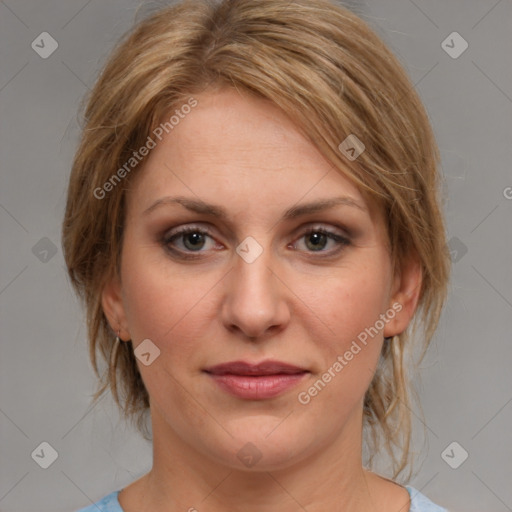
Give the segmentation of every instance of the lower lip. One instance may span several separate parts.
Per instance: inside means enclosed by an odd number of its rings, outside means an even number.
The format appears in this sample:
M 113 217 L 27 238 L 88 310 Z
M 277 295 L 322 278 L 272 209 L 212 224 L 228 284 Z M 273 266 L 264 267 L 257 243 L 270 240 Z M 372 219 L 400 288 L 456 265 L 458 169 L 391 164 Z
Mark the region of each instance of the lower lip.
M 275 397 L 296 386 L 307 374 L 307 372 L 296 374 L 281 374 L 261 376 L 253 376 L 226 374 L 222 375 L 208 374 L 223 390 L 239 398 L 257 400 L 261 400 Z

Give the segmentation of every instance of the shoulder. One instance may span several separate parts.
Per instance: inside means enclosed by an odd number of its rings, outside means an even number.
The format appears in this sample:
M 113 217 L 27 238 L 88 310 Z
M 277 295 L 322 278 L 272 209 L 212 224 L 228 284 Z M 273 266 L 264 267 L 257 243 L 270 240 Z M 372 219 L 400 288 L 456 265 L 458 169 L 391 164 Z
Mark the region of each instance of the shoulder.
M 81 509 L 75 512 L 99 512 L 97 511 L 106 512 L 123 512 L 123 511 L 118 500 L 118 495 L 120 491 L 114 491 L 95 503 L 87 507 Z
M 435 504 L 420 492 L 414 488 L 410 486 L 405 486 L 410 495 L 411 501 L 411 506 L 409 512 L 448 512 L 446 509 Z

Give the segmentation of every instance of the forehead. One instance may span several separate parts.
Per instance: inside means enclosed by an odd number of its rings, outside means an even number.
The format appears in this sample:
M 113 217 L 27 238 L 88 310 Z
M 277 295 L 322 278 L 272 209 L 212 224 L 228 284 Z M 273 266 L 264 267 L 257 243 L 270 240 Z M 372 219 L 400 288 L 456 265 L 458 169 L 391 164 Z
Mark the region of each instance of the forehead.
M 310 200 L 342 195 L 351 197 L 372 209 L 367 200 L 350 180 L 336 169 L 298 129 L 290 119 L 276 106 L 268 101 L 230 88 L 194 95 L 198 105 L 184 116 L 172 130 L 165 134 L 143 163 L 143 168 L 134 181 L 131 195 L 141 207 L 166 194 L 186 195 L 207 201 L 222 203 L 239 211 L 252 205 L 256 208 L 273 204 L 288 205 L 299 202 L 302 198 Z
M 303 171 L 308 167 L 320 170 L 331 167 L 316 149 L 299 131 L 290 119 L 276 106 L 267 100 L 231 89 L 222 89 L 218 91 L 206 92 L 196 96 L 198 104 L 165 139 L 152 156 L 156 160 L 160 154 L 166 152 L 169 157 L 188 168 L 208 168 L 209 172 L 226 170 L 235 172 L 238 168 L 240 174 L 256 171 L 260 174 L 266 171 L 276 172 L 280 170 L 297 168 Z M 267 174 L 264 179 L 271 179 Z

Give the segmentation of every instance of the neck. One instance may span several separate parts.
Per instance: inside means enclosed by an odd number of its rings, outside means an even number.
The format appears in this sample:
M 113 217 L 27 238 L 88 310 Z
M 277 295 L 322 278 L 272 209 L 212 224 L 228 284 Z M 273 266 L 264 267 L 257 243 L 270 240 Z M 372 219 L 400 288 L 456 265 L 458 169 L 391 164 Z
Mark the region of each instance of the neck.
M 171 432 L 162 418 L 152 414 L 153 438 L 153 468 L 141 481 L 143 509 L 158 512 L 197 511 L 220 512 L 225 510 L 255 512 L 268 509 L 283 512 L 295 512 L 302 509 L 312 512 L 327 510 L 350 510 L 354 512 L 366 512 L 375 510 L 372 487 L 362 466 L 361 455 L 362 440 L 361 435 L 362 415 L 360 411 L 348 421 L 342 432 L 333 433 L 333 438 L 322 447 L 316 446 L 310 448 L 311 453 L 293 465 L 271 470 L 241 470 L 223 465 L 200 453 Z

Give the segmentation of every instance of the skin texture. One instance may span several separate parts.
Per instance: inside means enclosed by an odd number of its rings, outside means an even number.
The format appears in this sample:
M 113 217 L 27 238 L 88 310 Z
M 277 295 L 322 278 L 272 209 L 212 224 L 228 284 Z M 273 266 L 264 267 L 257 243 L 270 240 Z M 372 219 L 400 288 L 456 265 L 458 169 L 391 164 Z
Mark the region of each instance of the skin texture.
M 132 182 L 128 195 L 120 280 L 113 278 L 102 293 L 103 308 L 113 329 L 136 347 L 148 338 L 161 352 L 149 367 L 137 362 L 150 397 L 153 435 L 153 468 L 149 473 L 120 492 L 119 499 L 125 511 L 173 512 L 194 507 L 200 512 L 278 510 L 282 512 L 306 510 L 407 511 L 410 503 L 406 489 L 363 469 L 361 459 L 363 398 L 375 371 L 384 338 L 404 331 L 417 305 L 421 273 L 413 260 L 403 268 L 400 276 L 393 276 L 382 215 L 347 178 L 334 169 L 281 111 L 267 101 L 230 89 L 222 89 L 195 95 L 198 105 L 146 157 L 144 168 Z M 204 367 L 235 360 L 257 362 L 272 358 L 299 366 L 310 372 L 298 386 L 273 399 L 246 400 L 228 395 L 203 371 Z M 298 393 L 311 387 L 364 330 L 374 324 L 396 302 L 402 309 L 306 406 L 298 401 Z M 212 203 L 227 210 L 227 220 L 189 211 L 179 204 L 162 204 L 145 213 L 157 200 L 167 196 L 180 196 Z M 349 197 L 359 208 L 348 204 L 282 221 L 283 212 L 294 206 L 339 196 Z M 237 254 L 235 249 L 250 235 L 264 251 L 250 264 Z M 263 455 L 253 467 L 247 467 L 236 455 L 249 442 Z M 210 230 L 202 239 L 185 234 L 166 245 L 171 235 L 184 226 Z M 306 233 L 309 228 L 322 228 L 349 239 L 348 245 Z M 175 255 L 181 252 L 196 257 L 188 260 Z

